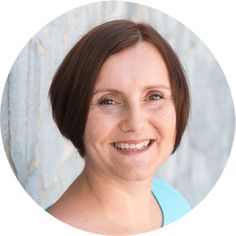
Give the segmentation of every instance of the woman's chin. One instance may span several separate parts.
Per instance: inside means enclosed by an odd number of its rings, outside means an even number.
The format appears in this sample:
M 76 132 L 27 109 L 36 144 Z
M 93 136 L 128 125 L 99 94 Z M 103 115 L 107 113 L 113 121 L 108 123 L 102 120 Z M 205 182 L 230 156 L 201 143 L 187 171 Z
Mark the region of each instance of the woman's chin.
M 149 179 L 151 179 L 153 177 L 154 173 L 154 171 L 148 170 L 150 171 L 144 170 L 140 170 L 142 169 L 136 170 L 138 169 L 134 170 L 135 169 L 131 170 L 130 170 L 124 173 L 125 172 L 119 173 L 117 173 L 118 178 L 123 180 L 126 181 L 143 181 Z

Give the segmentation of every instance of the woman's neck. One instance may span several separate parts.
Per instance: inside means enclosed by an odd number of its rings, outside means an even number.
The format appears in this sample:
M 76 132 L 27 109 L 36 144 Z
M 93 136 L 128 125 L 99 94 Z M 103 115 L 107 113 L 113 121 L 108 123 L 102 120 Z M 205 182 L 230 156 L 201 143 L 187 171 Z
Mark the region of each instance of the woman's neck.
M 157 203 L 151 192 L 152 180 L 151 178 L 140 181 L 127 181 L 116 178 L 112 178 L 98 173 L 87 171 L 85 168 L 81 175 L 76 179 L 75 183 L 78 193 L 78 201 L 86 201 L 88 205 L 94 209 L 94 213 L 101 217 L 107 222 L 127 231 L 126 233 L 131 233 L 133 232 L 138 233 L 148 231 L 152 229 L 159 228 L 161 225 L 161 212 Z

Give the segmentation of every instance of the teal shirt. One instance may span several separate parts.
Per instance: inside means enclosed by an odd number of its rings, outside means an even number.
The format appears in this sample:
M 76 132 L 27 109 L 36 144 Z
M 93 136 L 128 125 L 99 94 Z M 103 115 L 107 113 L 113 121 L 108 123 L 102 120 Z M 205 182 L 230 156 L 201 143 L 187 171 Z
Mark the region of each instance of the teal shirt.
M 174 188 L 167 184 L 162 180 L 157 178 L 153 178 L 152 185 L 152 192 L 156 199 L 162 211 L 163 219 L 163 226 L 169 224 L 178 219 L 184 215 L 191 210 L 191 208 L 187 200 L 177 191 Z

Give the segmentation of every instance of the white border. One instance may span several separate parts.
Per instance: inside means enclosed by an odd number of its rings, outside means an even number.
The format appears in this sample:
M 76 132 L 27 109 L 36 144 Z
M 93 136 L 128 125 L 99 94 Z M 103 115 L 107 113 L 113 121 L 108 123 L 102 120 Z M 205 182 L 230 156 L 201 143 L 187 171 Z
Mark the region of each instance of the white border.
M 224 71 L 232 92 L 234 101 L 236 98 L 236 90 L 234 81 L 236 77 L 235 62 L 236 46 L 236 33 L 235 26 L 236 18 L 234 0 L 228 0 L 224 1 L 202 0 L 195 1 L 187 0 L 163 0 L 157 1 L 140 0 L 130 1 L 153 7 L 166 13 L 174 17 L 183 23 L 201 38 L 215 56 Z M 58 1 L 54 0 L 42 0 L 38 1 L 26 0 L 9 0 L 0 2 L 0 29 L 1 34 L 0 39 L 0 95 L 2 95 L 2 90 L 8 74 L 17 56 L 23 47 L 33 35 L 49 22 L 58 16 L 74 8 L 94 1 L 89 1 L 75 0 L 71 1 L 65 0 Z M 9 165 L 1 141 L 0 148 L 1 155 L 0 162 L 0 185 L 1 189 L 0 200 L 0 235 L 40 235 L 82 235 L 79 231 L 60 222 L 45 214 L 24 191 L 16 179 Z M 235 142 L 231 155 L 222 176 L 213 189 L 201 203 L 189 214 L 185 217 L 177 222 L 158 231 L 159 235 L 236 235 L 235 219 L 236 205 L 235 201 L 236 197 L 235 182 L 236 177 Z

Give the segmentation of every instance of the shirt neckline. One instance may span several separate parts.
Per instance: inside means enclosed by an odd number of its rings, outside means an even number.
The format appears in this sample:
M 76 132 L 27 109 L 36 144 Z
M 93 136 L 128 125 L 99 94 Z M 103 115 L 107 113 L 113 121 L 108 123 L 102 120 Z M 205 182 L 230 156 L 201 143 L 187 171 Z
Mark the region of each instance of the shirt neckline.
M 151 191 L 151 192 L 155 199 L 161 211 L 162 218 L 162 222 L 161 227 L 165 226 L 164 225 L 164 213 L 162 208 L 159 202 L 159 201 L 155 195 L 153 191 Z

